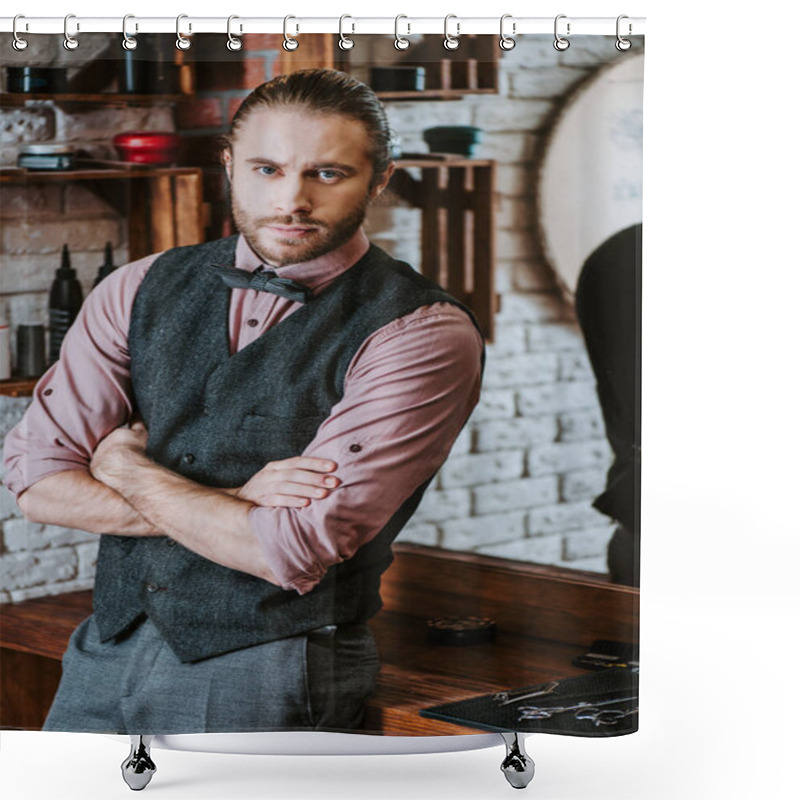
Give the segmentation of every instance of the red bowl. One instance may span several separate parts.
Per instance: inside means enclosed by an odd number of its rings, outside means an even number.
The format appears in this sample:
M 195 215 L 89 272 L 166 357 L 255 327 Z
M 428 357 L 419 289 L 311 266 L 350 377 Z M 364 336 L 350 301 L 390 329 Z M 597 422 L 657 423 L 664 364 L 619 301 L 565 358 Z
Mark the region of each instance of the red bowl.
M 116 135 L 113 140 L 114 145 L 123 161 L 154 165 L 164 165 L 173 163 L 176 159 L 181 140 L 179 135 L 169 132 L 127 132 Z

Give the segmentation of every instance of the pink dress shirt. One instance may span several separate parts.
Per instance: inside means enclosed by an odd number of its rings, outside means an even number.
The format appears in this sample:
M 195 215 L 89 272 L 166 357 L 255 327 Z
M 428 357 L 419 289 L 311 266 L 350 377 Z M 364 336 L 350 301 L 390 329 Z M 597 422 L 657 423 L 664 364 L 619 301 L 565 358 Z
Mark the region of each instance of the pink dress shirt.
M 421 308 L 371 334 L 354 357 L 346 374 L 344 394 L 303 454 L 335 461 L 341 485 L 326 498 L 313 500 L 306 508 L 253 507 L 249 522 L 281 587 L 304 593 L 315 587 L 330 566 L 347 559 L 380 531 L 410 493 L 440 467 L 479 397 L 481 338 L 465 313 L 451 304 L 439 303 Z M 158 253 L 116 270 L 92 291 L 64 341 L 60 360 L 38 381 L 31 404 L 22 420 L 7 436 L 4 449 L 5 483 L 16 496 L 51 473 L 72 469 L 87 470 L 94 448 L 109 432 L 129 421 L 132 413 L 128 336 L 132 306 L 140 284 Z M 230 351 L 236 353 L 300 307 L 298 303 L 265 292 L 232 288 L 229 315 Z M 370 246 L 362 229 L 347 244 L 315 260 L 277 269 L 278 275 L 300 281 L 317 293 L 362 257 Z M 261 266 L 261 261 L 240 235 L 234 265 L 251 272 Z

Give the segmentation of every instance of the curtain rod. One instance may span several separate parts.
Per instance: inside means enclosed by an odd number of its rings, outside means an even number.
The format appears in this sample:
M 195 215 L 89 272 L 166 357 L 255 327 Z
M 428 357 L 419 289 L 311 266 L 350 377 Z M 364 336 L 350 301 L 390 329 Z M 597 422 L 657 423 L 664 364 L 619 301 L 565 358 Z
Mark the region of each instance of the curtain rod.
M 402 15 L 395 17 L 308 17 L 302 16 L 272 17 L 205 17 L 186 14 L 177 18 L 128 15 L 125 29 L 129 35 L 152 33 L 175 33 L 179 27 L 182 35 L 198 33 L 225 33 L 229 31 L 237 36 L 252 33 L 268 33 L 298 35 L 305 33 L 341 33 L 345 35 L 376 34 L 411 36 L 418 34 L 445 34 L 445 27 L 450 36 L 473 34 L 501 34 L 501 17 L 461 17 L 449 14 L 446 22 L 444 17 L 414 17 Z M 64 17 L 41 17 L 18 15 L 16 22 L 16 34 L 64 34 L 66 28 L 70 36 L 92 33 L 123 33 L 123 16 L 107 17 L 90 17 L 69 14 Z M 615 35 L 630 36 L 643 35 L 645 31 L 645 17 L 574 17 L 559 15 L 557 21 L 559 35 Z M 502 21 L 503 33 L 508 36 L 528 34 L 554 34 L 556 23 L 555 17 L 515 17 L 505 14 Z M 0 17 L 0 32 L 10 33 L 14 31 L 14 17 Z

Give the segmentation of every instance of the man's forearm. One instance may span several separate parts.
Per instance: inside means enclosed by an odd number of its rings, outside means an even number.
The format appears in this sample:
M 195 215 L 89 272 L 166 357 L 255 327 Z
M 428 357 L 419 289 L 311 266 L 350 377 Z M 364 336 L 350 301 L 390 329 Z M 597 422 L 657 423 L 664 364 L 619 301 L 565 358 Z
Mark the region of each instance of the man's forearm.
M 99 477 L 116 491 L 153 526 L 189 549 L 221 565 L 244 572 L 274 583 L 278 582 L 269 567 L 248 521 L 248 513 L 254 504 L 237 498 L 228 492 L 203 486 L 181 476 L 149 460 L 142 452 L 128 451 L 124 468 L 99 473 Z
M 43 477 L 19 496 L 18 503 L 26 518 L 34 522 L 64 526 L 100 534 L 105 533 L 132 536 L 148 536 L 161 535 L 159 531 L 153 526 L 118 493 L 83 470 L 66 470 Z

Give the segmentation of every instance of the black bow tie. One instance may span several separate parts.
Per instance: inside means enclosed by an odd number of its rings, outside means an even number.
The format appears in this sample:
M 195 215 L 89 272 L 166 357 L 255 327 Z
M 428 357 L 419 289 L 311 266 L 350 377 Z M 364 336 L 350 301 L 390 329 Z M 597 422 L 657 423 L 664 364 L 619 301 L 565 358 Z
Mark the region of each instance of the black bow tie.
M 233 288 L 243 288 L 269 292 L 296 302 L 305 303 L 312 297 L 312 291 L 307 287 L 290 279 L 278 277 L 274 270 L 250 272 L 232 267 L 212 264 L 210 267 L 212 271 L 221 277 L 225 284 Z

